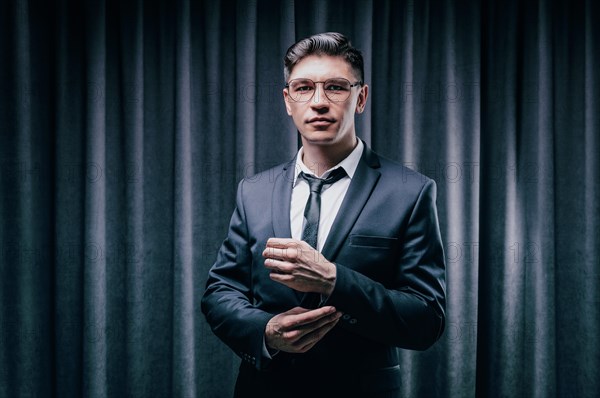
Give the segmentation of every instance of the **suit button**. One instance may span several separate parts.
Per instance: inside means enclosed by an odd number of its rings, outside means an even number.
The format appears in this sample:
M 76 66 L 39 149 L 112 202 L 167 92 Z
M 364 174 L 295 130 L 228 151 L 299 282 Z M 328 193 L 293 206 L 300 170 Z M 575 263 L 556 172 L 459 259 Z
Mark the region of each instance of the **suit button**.
M 354 319 L 352 319 L 348 322 L 351 324 L 356 324 L 357 322 L 357 320 L 353 318 Z
M 350 315 L 348 314 L 344 314 L 342 317 L 343 320 L 347 320 L 350 319 Z

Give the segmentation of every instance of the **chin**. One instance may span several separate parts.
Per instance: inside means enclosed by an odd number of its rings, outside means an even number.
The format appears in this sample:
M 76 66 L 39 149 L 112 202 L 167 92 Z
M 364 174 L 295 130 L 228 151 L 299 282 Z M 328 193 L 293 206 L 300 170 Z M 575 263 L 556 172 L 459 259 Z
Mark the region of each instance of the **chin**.
M 302 137 L 308 142 L 315 145 L 326 145 L 334 143 L 338 141 L 338 137 L 336 133 L 331 132 L 324 130 L 326 131 L 313 131 L 306 134 L 302 134 Z

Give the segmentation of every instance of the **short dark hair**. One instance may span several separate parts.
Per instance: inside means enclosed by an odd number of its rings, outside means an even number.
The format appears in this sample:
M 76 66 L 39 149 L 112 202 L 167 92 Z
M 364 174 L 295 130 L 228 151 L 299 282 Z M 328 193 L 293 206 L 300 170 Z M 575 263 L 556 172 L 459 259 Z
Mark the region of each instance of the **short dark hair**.
M 317 55 L 338 56 L 343 57 L 345 61 L 349 63 L 362 83 L 364 83 L 364 64 L 362 55 L 360 51 L 352 46 L 348 38 L 341 33 L 333 32 L 326 32 L 317 34 L 301 40 L 289 47 L 284 58 L 284 76 L 286 83 L 295 65 L 304 58 L 311 55 Z

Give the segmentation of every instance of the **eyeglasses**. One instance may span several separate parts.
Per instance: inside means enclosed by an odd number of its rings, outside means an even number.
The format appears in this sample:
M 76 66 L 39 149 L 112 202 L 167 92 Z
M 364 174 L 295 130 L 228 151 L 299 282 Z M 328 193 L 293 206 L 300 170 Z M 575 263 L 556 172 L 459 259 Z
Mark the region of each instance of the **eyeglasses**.
M 307 102 L 312 99 L 316 90 L 316 83 L 322 83 L 325 95 L 327 99 L 333 102 L 341 102 L 346 101 L 349 97 L 351 92 L 351 88 L 357 86 L 362 86 L 363 82 L 362 81 L 358 81 L 352 84 L 350 81 L 344 78 L 334 78 L 319 82 L 315 82 L 310 79 L 302 78 L 298 78 L 290 81 L 284 86 L 288 89 L 288 96 L 292 102 Z

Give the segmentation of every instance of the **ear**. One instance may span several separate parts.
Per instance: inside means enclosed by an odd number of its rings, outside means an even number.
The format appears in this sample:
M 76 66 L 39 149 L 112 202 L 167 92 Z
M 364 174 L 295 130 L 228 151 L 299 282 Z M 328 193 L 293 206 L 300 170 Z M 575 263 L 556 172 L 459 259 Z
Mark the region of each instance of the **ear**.
M 293 116 L 292 115 L 290 104 L 288 89 L 284 87 L 283 92 L 284 101 L 287 113 L 289 116 Z
M 361 87 L 357 101 L 355 112 L 359 114 L 363 112 L 366 106 L 367 101 L 369 92 L 369 86 L 365 84 Z

